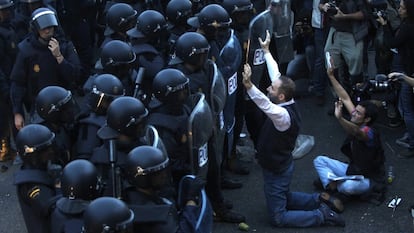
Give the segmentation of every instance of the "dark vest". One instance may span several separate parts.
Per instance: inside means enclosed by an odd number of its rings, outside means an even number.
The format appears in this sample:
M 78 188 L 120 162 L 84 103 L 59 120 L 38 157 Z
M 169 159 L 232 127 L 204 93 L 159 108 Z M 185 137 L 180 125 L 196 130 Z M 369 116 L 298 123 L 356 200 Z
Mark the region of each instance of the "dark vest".
M 280 173 L 286 170 L 293 161 L 292 152 L 295 146 L 296 140 L 299 133 L 299 129 L 300 117 L 295 104 L 294 104 L 284 106 L 282 107 L 286 108 L 291 118 L 291 125 L 288 130 L 282 132 L 277 130 L 269 118 L 266 119 L 264 125 L 262 126 L 258 141 L 257 149 L 258 151 L 258 161 L 262 168 L 267 169 L 276 173 Z
M 385 170 L 384 165 L 385 159 L 384 152 L 381 141 L 379 133 L 374 129 L 374 146 L 368 147 L 365 142 L 356 139 L 355 137 L 349 136 L 346 138 L 340 150 L 349 158 L 350 163 L 347 171 L 347 175 L 364 175 L 364 176 L 372 179 L 377 182 L 382 183 L 385 181 Z

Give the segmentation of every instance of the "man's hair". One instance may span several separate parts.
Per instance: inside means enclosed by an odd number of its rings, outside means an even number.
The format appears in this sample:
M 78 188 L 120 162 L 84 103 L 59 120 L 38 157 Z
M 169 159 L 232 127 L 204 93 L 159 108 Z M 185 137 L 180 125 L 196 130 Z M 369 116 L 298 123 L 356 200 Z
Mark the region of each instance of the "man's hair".
M 281 84 L 279 88 L 279 91 L 285 95 L 285 101 L 289 101 L 294 97 L 295 93 L 295 88 L 296 86 L 294 82 L 291 78 L 282 75 L 278 78 L 281 80 Z
M 371 119 L 368 123 L 367 121 L 367 125 L 371 125 L 374 123 L 378 116 L 378 109 L 377 105 L 373 103 L 373 102 L 369 100 L 364 100 L 366 101 L 362 101 L 357 105 L 359 105 L 365 108 L 365 118 L 366 118 L 370 117 Z

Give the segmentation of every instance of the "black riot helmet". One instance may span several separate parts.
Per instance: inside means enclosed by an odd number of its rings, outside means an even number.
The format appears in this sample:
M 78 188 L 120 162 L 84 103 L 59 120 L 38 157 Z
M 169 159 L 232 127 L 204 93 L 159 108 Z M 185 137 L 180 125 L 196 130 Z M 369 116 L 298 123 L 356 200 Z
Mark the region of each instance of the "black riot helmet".
M 110 103 L 116 98 L 125 95 L 125 90 L 123 85 L 121 81 L 115 76 L 111 74 L 99 74 L 94 80 L 92 84 L 92 89 L 90 97 L 90 106 L 94 112 L 100 115 L 105 115 Z
M 210 46 L 206 38 L 202 34 L 195 32 L 186 32 L 177 39 L 175 47 L 176 47 L 175 55 L 169 64 L 172 65 L 182 63 L 184 62 L 196 66 L 203 66 L 207 60 Z
M 116 198 L 110 197 L 100 197 L 91 202 L 86 209 L 83 215 L 84 224 L 83 228 L 82 233 L 133 233 L 133 226 L 134 214 L 128 207 L 124 202 Z
M 75 117 L 78 112 L 78 107 L 70 91 L 58 86 L 47 86 L 40 91 L 37 96 L 35 104 L 36 106 L 36 110 L 40 117 L 44 119 L 46 122 L 55 123 L 71 123 L 74 121 Z
M 192 16 L 192 2 L 189 0 L 172 0 L 167 4 L 166 9 L 166 19 L 170 22 L 175 25 L 186 25 L 187 23 L 187 19 Z
M 16 0 L 17 6 L 17 11 L 21 14 L 28 17 L 32 14 L 33 11 L 44 6 L 43 1 L 44 0 L 18 0 L 17 2 Z
M 110 7 L 107 12 L 106 17 L 106 21 L 107 27 L 104 34 L 107 36 L 114 33 L 115 32 L 119 32 L 124 33 L 133 27 L 134 27 L 136 21 L 137 11 L 132 8 L 129 4 L 123 3 L 116 3 Z
M 0 0 L 0 10 L 3 10 L 14 6 L 14 2 L 11 0 Z
M 30 24 L 32 28 L 32 30 L 36 32 L 43 29 L 50 27 L 57 27 L 58 25 L 57 16 L 56 18 L 55 12 L 48 8 L 42 7 L 37 9 L 31 14 L 31 19 Z
M 232 20 L 227 12 L 221 5 L 215 4 L 209 4 L 202 9 L 197 15 L 188 19 L 187 23 L 194 28 L 198 28 L 202 30 L 207 39 L 211 39 L 215 38 L 218 28 L 223 27 L 229 27 L 232 21 Z
M 10 22 L 14 17 L 14 2 L 11 0 L 0 0 L 0 21 L 1 23 L 6 22 Z
M 161 36 L 165 36 L 167 29 L 167 23 L 165 18 L 160 12 L 153 10 L 145 10 L 138 16 L 137 20 L 136 27 L 128 31 L 127 34 L 132 38 L 146 38 L 150 40 L 157 39 Z
M 170 104 L 179 105 L 184 103 L 188 97 L 189 93 L 189 79 L 181 71 L 177 69 L 168 68 L 163 70 L 162 70 L 154 77 L 153 84 L 152 89 L 153 87 L 153 92 L 156 98 L 162 102 Z
M 148 111 L 145 107 L 143 103 L 139 100 L 135 98 L 127 96 L 123 96 L 115 99 L 109 106 L 107 112 L 107 116 L 106 125 L 98 131 L 98 136 L 104 139 L 109 139 L 118 137 L 121 134 L 134 138 L 138 137 L 144 134 L 145 132 L 146 119 L 148 115 Z
M 18 133 L 16 137 L 16 146 L 18 154 L 22 158 L 23 162 L 39 167 L 46 166 L 48 160 L 52 159 L 54 153 L 50 153 L 53 146 L 55 138 L 55 135 L 50 129 L 43 125 L 37 124 L 30 124 L 23 127 Z
M 127 156 L 125 164 L 125 168 L 126 176 L 130 184 L 140 188 L 149 189 L 157 189 L 163 186 L 167 180 L 168 175 L 168 171 L 167 167 L 169 162 L 168 156 L 159 149 L 155 147 L 149 146 L 139 146 L 130 151 Z
M 113 74 L 117 76 L 118 70 L 120 69 L 124 70 L 128 70 L 132 66 L 136 59 L 136 55 L 133 51 L 132 47 L 128 43 L 118 40 L 112 40 L 104 45 L 101 52 L 100 61 L 104 71 Z
M 78 159 L 70 162 L 64 167 L 62 172 L 61 179 L 61 188 L 63 196 L 72 199 L 92 200 L 96 198 L 100 195 L 100 183 L 98 177 L 98 172 L 95 166 L 90 161 L 82 159 Z
M 250 21 L 254 14 L 254 8 L 252 3 L 251 0 L 223 0 L 222 5 L 226 10 L 233 20 L 233 25 L 234 23 L 236 27 L 239 25 L 243 25 L 247 28 Z

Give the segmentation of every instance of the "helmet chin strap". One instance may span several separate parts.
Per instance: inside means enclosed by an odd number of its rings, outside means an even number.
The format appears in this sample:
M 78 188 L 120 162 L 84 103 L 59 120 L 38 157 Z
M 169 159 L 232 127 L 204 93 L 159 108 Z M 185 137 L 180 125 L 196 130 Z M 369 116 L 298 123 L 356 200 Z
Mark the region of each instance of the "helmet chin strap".
M 48 45 L 50 40 L 52 37 L 53 36 L 51 36 L 46 39 L 43 38 L 38 35 L 38 40 L 41 44 L 46 45 Z

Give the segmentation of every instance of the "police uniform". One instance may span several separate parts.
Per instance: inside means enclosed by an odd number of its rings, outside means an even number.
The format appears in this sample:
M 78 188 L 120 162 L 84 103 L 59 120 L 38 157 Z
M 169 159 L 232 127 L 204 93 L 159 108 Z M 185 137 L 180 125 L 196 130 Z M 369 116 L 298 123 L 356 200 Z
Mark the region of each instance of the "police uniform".
M 11 74 L 11 95 L 13 108 L 13 112 L 23 114 L 23 103 L 26 104 L 27 110 L 31 109 L 37 94 L 43 87 L 54 85 L 68 88 L 71 84 L 79 78 L 81 68 L 79 58 L 73 45 L 70 41 L 59 40 L 60 51 L 64 58 L 61 64 L 58 64 L 55 58 L 50 51 L 47 46 L 39 42 L 37 36 L 33 33 L 19 44 L 19 52 Z
M 22 166 L 22 169 L 16 172 L 14 178 L 14 183 L 17 188 L 17 194 L 18 198 L 26 225 L 28 233 L 45 233 L 49 232 L 49 216 L 54 204 L 56 192 L 54 186 L 54 180 L 45 170 L 35 169 L 27 169 Z

